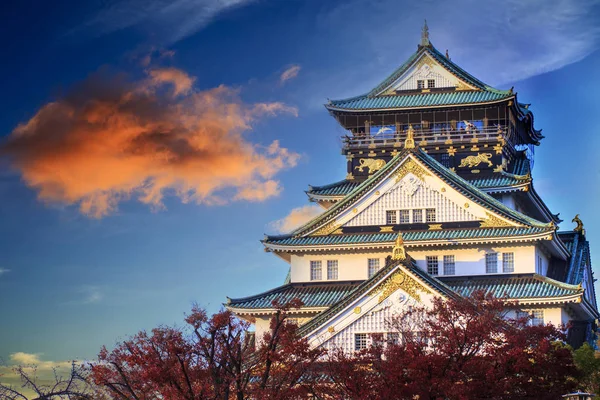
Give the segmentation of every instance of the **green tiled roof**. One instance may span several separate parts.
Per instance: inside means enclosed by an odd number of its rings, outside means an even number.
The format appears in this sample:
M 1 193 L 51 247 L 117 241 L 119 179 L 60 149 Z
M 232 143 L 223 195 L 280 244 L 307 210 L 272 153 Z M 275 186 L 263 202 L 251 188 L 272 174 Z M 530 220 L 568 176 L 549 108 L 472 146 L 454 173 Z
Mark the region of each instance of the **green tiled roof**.
M 386 259 L 386 265 L 371 278 L 364 281 L 345 297 L 336 303 L 333 303 L 330 307 L 319 314 L 314 318 L 299 328 L 299 335 L 304 336 L 320 326 L 346 307 L 359 298 L 367 293 L 379 283 L 393 270 L 400 267 L 400 264 L 428 283 L 432 289 L 447 297 L 452 297 L 457 295 L 447 285 L 431 276 L 417 267 L 413 259 L 409 257 L 406 261 L 391 261 L 390 258 Z
M 304 307 L 328 307 L 332 304 L 337 302 L 345 297 L 361 283 L 360 281 L 352 281 L 350 282 L 320 282 L 298 283 L 290 283 L 257 295 L 238 299 L 229 299 L 227 303 L 228 307 L 247 309 L 259 309 L 272 308 L 273 300 L 278 300 L 282 305 L 293 299 L 300 299 L 304 303 Z
M 329 282 L 291 283 L 254 296 L 236 299 L 228 299 L 227 306 L 238 309 L 267 309 L 272 308 L 272 302 L 277 299 L 282 305 L 293 299 L 298 298 L 304 303 L 304 307 L 327 307 L 339 301 L 347 295 L 358 286 L 361 282 L 357 281 L 343 282 Z
M 472 76 L 447 58 L 432 46 L 425 46 L 419 48 L 407 61 L 376 87 L 367 94 L 351 98 L 339 100 L 332 100 L 325 106 L 329 109 L 352 110 L 373 110 L 398 109 L 420 107 L 454 105 L 493 102 L 509 98 L 515 95 L 510 91 L 504 91 L 493 88 Z M 413 63 L 426 53 L 451 73 L 479 90 L 445 92 L 413 93 L 394 95 L 379 95 L 411 67 Z
M 485 208 L 524 225 L 549 228 L 550 226 L 527 216 L 508 207 L 494 198 L 478 189 L 467 181 L 449 170 L 419 148 L 410 150 L 404 149 L 388 162 L 384 167 L 358 186 L 351 194 L 345 197 L 319 216 L 305 224 L 288 235 L 280 236 L 266 236 L 265 241 L 270 241 L 270 239 L 303 235 L 331 220 L 339 214 L 352 206 L 357 200 L 390 174 L 406 157 L 412 155 L 445 182 L 471 200 Z
M 515 237 L 547 232 L 548 228 L 538 227 L 509 227 L 505 228 L 482 228 L 460 229 L 450 229 L 415 231 L 402 231 L 404 242 L 414 242 L 434 240 L 451 240 L 483 238 L 510 237 Z M 309 246 L 318 245 L 323 246 L 332 245 L 382 243 L 386 243 L 393 244 L 399 234 L 396 232 L 382 233 L 346 234 L 319 236 L 280 237 L 282 238 L 273 237 L 268 240 L 268 243 L 290 246 Z
M 307 192 L 307 193 L 324 196 L 342 196 L 346 195 L 351 192 L 359 186 L 361 182 L 353 180 L 344 180 L 327 185 L 321 186 L 311 186 Z
M 514 96 L 510 94 L 483 91 L 453 91 L 455 92 L 433 93 L 425 93 L 398 95 L 389 95 L 372 97 L 364 96 L 360 96 L 348 99 L 338 100 L 332 100 L 325 106 L 329 109 L 358 110 L 375 110 L 398 109 L 421 107 L 454 105 L 480 103 L 484 103 L 502 100 Z
M 357 188 L 362 183 L 352 180 L 343 180 L 328 185 L 318 186 L 311 186 L 307 192 L 312 195 L 327 196 L 343 196 L 347 195 Z M 523 184 L 525 181 L 511 174 L 500 174 L 498 173 L 491 176 L 483 178 L 468 180 L 471 184 L 479 189 L 483 189 L 503 187 L 508 187 Z
M 535 274 L 528 274 L 526 275 L 475 276 L 471 277 L 439 277 L 440 280 L 444 282 L 458 294 L 465 297 L 470 295 L 477 290 L 482 290 L 497 297 L 502 297 L 507 296 L 508 298 L 519 299 L 558 297 L 573 295 L 584 291 L 577 286 L 561 282 L 542 276 Z

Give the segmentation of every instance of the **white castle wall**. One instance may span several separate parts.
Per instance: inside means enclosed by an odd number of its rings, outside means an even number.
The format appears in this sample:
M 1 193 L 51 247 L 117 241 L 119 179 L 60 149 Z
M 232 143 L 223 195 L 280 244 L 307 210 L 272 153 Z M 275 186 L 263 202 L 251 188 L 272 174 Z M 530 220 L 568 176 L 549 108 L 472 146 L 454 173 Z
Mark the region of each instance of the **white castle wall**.
M 486 274 L 485 259 L 485 253 L 494 252 L 500 253 L 498 257 L 498 274 L 502 274 L 502 258 L 501 253 L 514 253 L 514 273 L 536 273 L 537 254 L 542 257 L 542 269 L 543 275 L 547 275 L 548 263 L 547 256 L 533 245 L 512 245 L 486 246 L 467 248 L 460 248 L 450 247 L 446 248 L 408 249 L 410 256 L 414 258 L 421 269 L 427 270 L 426 256 L 438 256 L 439 275 L 443 275 L 443 255 L 454 255 L 455 261 L 455 275 L 461 276 L 474 275 L 493 275 Z M 326 254 L 300 254 L 291 256 L 291 282 L 310 282 L 310 260 L 318 260 L 322 261 L 322 280 L 327 280 L 327 260 L 338 260 L 338 280 L 342 281 L 357 280 L 364 280 L 368 278 L 368 258 L 379 258 L 381 267 L 385 266 L 385 258 L 390 254 L 390 250 L 386 251 L 353 253 L 348 251 Z

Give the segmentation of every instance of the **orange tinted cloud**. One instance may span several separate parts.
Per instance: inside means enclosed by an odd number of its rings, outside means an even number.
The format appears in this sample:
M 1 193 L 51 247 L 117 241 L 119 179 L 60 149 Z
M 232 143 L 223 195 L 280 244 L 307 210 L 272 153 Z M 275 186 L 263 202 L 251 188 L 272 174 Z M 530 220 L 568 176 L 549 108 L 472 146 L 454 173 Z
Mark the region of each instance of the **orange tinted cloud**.
M 290 232 L 304 224 L 320 214 L 324 211 L 320 206 L 313 204 L 292 209 L 290 213 L 284 218 L 274 221 L 270 225 L 270 227 L 281 233 L 285 233 Z
M 210 204 L 225 204 L 234 200 L 261 201 L 279 193 L 282 187 L 274 177 L 279 171 L 296 165 L 299 155 L 281 147 L 277 141 L 261 146 L 250 142 L 244 135 L 257 119 L 282 113 L 297 115 L 296 109 L 281 103 L 247 104 L 241 101 L 236 90 L 222 85 L 209 90 L 195 91 L 192 86 L 195 79 L 180 70 L 171 68 L 148 71 L 148 78 L 138 82 L 128 82 L 119 77 L 93 76 L 62 99 L 43 105 L 30 120 L 17 126 L 1 149 L 27 185 L 37 191 L 40 201 L 77 205 L 83 214 L 98 218 L 114 212 L 121 201 L 134 198 L 155 208 L 162 208 L 165 194 L 176 194 L 183 201 Z

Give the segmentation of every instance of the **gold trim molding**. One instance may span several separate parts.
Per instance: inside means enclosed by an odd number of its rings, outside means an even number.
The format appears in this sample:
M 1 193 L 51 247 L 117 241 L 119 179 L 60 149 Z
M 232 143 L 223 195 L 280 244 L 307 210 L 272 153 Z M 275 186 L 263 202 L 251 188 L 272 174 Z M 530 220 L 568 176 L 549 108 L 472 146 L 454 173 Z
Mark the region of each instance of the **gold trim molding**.
M 418 177 L 423 182 L 426 176 L 431 176 L 429 172 L 418 164 L 413 160 L 413 159 L 409 158 L 395 171 L 394 175 L 396 183 L 401 181 L 407 174 L 411 173 Z
M 341 227 L 341 224 L 340 224 L 335 221 L 331 221 L 333 222 L 328 223 L 317 230 L 310 235 L 313 236 L 321 236 L 328 235 L 335 232 L 336 231 Z
M 401 269 L 399 269 L 395 272 L 382 283 L 372 290 L 371 295 L 379 294 L 378 303 L 382 302 L 398 289 L 402 290 L 419 302 L 421 302 L 420 293 L 431 294 L 433 293 L 425 286 L 410 276 Z
M 512 227 L 513 225 L 491 214 L 486 212 L 486 219 L 480 222 L 480 227 L 482 228 L 499 227 Z

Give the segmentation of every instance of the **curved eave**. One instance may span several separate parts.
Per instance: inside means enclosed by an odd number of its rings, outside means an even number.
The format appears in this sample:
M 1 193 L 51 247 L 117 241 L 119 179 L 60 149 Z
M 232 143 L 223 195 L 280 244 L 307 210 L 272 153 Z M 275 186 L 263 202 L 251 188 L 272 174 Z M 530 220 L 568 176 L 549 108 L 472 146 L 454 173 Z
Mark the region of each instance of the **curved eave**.
M 481 190 L 486 193 L 504 193 L 520 191 L 527 191 L 529 186 L 530 182 L 526 182 L 516 185 L 499 186 L 491 187 L 484 187 L 478 188 Z
M 254 309 L 250 308 L 239 308 L 228 304 L 224 304 L 225 308 L 230 311 L 237 315 L 252 316 L 265 316 L 272 315 L 278 311 L 274 308 L 258 308 Z M 318 314 L 329 307 L 325 306 L 323 307 L 303 307 L 299 309 L 295 309 L 291 310 L 292 313 L 297 314 L 301 314 L 305 313 L 310 314 Z
M 347 108 L 334 106 L 333 103 L 338 102 L 340 103 L 347 102 L 369 97 L 367 95 L 359 96 L 353 98 L 338 100 L 333 100 L 329 103 L 324 105 L 329 112 L 333 111 L 355 113 L 357 113 L 387 111 L 397 111 L 419 109 L 464 107 L 493 104 L 504 102 L 508 100 L 514 99 L 514 95 L 510 94 L 505 97 L 488 101 L 463 103 L 441 104 L 422 105 L 402 107 L 392 107 L 370 108 Z
M 524 103 L 519 103 L 516 99 L 516 93 L 515 95 L 515 100 L 513 105 L 513 109 L 517 112 L 518 119 L 522 121 L 526 119 L 530 119 L 529 128 L 529 135 L 535 145 L 540 145 L 540 141 L 545 138 L 542 134 L 542 130 L 536 130 L 534 126 L 534 117 L 532 111 L 526 108 Z M 529 105 L 527 103 L 527 108 Z
M 514 242 L 528 242 L 540 240 L 549 240 L 553 238 L 554 229 L 548 231 L 527 235 L 522 235 L 510 237 L 489 237 L 477 238 L 445 239 L 414 241 L 404 241 L 405 246 L 409 248 L 414 248 L 430 246 L 462 245 L 473 244 L 505 243 Z M 263 241 L 266 250 L 273 252 L 311 252 L 327 250 L 381 249 L 389 249 L 394 247 L 394 241 L 366 243 L 344 244 L 336 244 L 298 245 L 285 245 L 274 243 L 267 241 Z
M 307 196 L 308 196 L 310 201 L 317 202 L 336 202 L 343 199 L 346 195 L 320 195 L 309 192 L 306 192 Z

